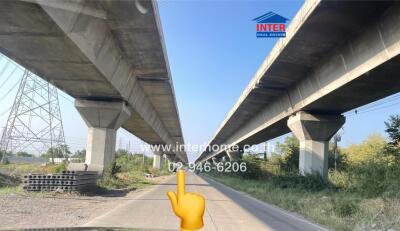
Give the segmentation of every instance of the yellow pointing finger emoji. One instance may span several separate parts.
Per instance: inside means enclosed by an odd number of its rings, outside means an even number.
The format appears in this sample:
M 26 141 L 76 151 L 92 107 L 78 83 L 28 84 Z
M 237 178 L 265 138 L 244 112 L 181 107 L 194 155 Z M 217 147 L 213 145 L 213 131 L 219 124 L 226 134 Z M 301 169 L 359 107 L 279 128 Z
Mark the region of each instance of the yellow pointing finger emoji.
M 203 216 L 205 208 L 205 199 L 200 195 L 192 193 L 185 192 L 185 174 L 183 170 L 179 170 L 177 174 L 177 193 L 172 192 L 168 192 L 167 194 L 171 202 L 172 208 L 174 212 L 181 220 L 181 231 L 190 231 L 197 230 L 203 227 Z

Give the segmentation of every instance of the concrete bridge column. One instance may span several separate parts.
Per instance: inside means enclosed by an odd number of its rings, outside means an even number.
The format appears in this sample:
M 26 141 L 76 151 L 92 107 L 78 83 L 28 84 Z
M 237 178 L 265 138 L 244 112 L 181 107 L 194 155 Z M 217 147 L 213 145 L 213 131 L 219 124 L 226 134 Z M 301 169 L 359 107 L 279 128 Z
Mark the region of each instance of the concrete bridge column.
M 243 154 L 243 151 L 226 151 L 226 152 L 228 156 L 230 161 L 236 161 L 240 160 Z
M 110 102 L 102 101 L 80 100 L 75 100 L 75 106 L 78 111 L 87 125 L 88 127 L 88 131 L 86 151 L 86 164 L 88 164 L 90 169 L 95 169 L 101 172 L 106 167 L 114 160 L 115 156 L 116 132 L 118 128 L 120 128 L 123 123 L 130 118 L 131 113 L 130 111 L 124 102 Z
M 295 136 L 300 140 L 300 144 L 299 168 L 301 175 L 315 173 L 319 174 L 325 178 L 327 177 L 328 169 L 328 155 L 329 141 L 332 137 L 345 122 L 345 117 L 341 115 L 324 115 L 312 114 L 302 111 L 300 111 L 293 115 L 289 118 L 287 124 Z
M 154 153 L 153 158 L 153 168 L 160 169 L 161 169 L 162 165 L 162 152 L 156 151 L 152 152 Z

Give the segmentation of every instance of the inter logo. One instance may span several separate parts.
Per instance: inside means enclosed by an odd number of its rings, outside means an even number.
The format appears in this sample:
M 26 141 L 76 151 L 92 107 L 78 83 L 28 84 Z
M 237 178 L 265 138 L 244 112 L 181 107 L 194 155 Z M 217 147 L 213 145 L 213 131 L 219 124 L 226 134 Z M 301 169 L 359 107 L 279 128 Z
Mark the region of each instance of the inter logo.
M 256 36 L 257 38 L 270 37 L 286 37 L 286 22 L 290 19 L 288 19 L 273 12 L 269 12 L 254 19 L 252 20 L 257 22 L 256 27 Z

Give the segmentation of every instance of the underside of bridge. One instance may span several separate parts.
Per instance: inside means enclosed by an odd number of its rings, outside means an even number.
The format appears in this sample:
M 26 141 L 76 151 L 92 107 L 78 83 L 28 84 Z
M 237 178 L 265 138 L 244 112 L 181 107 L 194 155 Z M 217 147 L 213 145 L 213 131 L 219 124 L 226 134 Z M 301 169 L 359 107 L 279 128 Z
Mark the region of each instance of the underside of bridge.
M 305 1 L 304 5 L 293 19 L 287 31 L 287 37 L 280 39 L 257 71 L 255 75 L 208 145 L 238 145 L 240 150 L 245 145 L 257 144 L 293 131 L 302 144 L 300 169 L 305 169 L 305 172 L 315 171 L 321 174 L 326 173 L 325 161 L 327 153 L 325 148 L 314 141 L 327 142 L 345 120 L 340 119 L 342 113 L 393 94 L 400 92 L 400 3 L 395 1 Z M 204 161 L 216 156 L 226 156 L 226 149 L 217 152 L 205 151 L 198 157 L 197 161 Z M 324 139 L 313 138 L 314 129 L 325 129 Z M 333 122 L 331 129 L 326 128 L 326 120 Z M 305 124 L 309 124 L 310 117 L 314 125 L 305 129 Z
M 152 1 L 114 0 L 102 0 L 98 1 L 82 0 L 55 1 L 49 0 L 5 0 L 0 2 L 0 51 L 34 73 L 48 81 L 76 99 L 76 107 L 89 127 L 87 150 L 91 164 L 105 165 L 112 159 L 115 151 L 115 132 L 121 126 L 148 144 L 157 145 L 172 145 L 184 143 L 162 31 L 156 3 Z M 166 153 L 172 161 L 188 162 L 185 151 L 171 151 Z

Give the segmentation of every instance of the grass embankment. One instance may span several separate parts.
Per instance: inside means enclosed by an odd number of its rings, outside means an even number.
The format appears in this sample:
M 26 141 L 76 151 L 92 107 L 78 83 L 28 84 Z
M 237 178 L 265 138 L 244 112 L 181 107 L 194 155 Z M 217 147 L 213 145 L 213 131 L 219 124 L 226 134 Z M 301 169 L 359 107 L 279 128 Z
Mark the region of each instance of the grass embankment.
M 107 168 L 102 177 L 98 180 L 97 184 L 101 189 L 106 190 L 123 189 L 130 190 L 139 189 L 155 183 L 154 181 L 150 179 L 145 177 L 145 174 L 150 174 L 154 176 L 168 175 L 169 173 L 165 164 L 161 170 L 156 169 L 152 168 L 152 158 L 147 157 L 145 156 L 143 160 L 143 155 L 133 155 L 125 152 L 121 150 L 119 150 L 115 161 L 115 165 L 112 165 Z
M 341 172 L 331 172 L 327 183 L 317 176 L 300 176 L 296 174 L 285 173 L 275 174 L 258 173 L 256 179 L 251 179 L 247 176 L 233 175 L 218 173 L 213 173 L 207 175 L 220 182 L 237 190 L 245 192 L 256 198 L 269 203 L 274 204 L 284 209 L 300 214 L 306 218 L 327 227 L 337 230 L 400 230 L 400 167 L 383 167 L 378 164 L 371 164 L 369 165 L 358 166 Z
M 276 144 L 276 153 L 265 160 L 260 159 L 252 155 L 245 156 L 242 161 L 246 162 L 247 171 L 232 174 L 214 172 L 209 175 L 222 183 L 249 194 L 261 200 L 300 214 L 309 219 L 324 226 L 337 230 L 400 230 L 400 116 L 390 116 L 389 121 L 385 123 L 388 140 L 380 135 L 374 134 L 359 144 L 353 144 L 344 149 L 338 148 L 334 150 L 335 145 L 331 143 L 329 147 L 328 156 L 329 179 L 324 180 L 318 175 L 299 176 L 298 172 L 299 156 L 299 141 L 294 137 L 286 137 L 285 142 Z M 338 157 L 335 162 L 335 151 Z
M 21 163 L 17 164 L 0 164 L 0 194 L 19 193 L 23 193 L 21 185 L 23 175 L 30 174 L 47 174 L 58 173 L 66 169 L 64 164 L 54 164 L 43 166 L 40 164 L 36 164 Z
M 18 177 L 22 176 L 26 174 L 49 174 L 61 172 L 61 171 L 66 169 L 66 168 L 65 164 L 51 164 L 47 165 L 35 164 L 24 163 L 21 163 L 17 164 L 0 164 L 0 172 L 4 173 L 5 174 Z
M 117 153 L 115 167 L 110 166 L 105 171 L 101 178 L 97 182 L 97 187 L 88 189 L 90 192 L 103 194 L 115 190 L 132 190 L 142 188 L 155 183 L 155 181 L 145 177 L 145 174 L 150 174 L 153 176 L 160 176 L 169 174 L 166 166 L 160 170 L 152 168 L 152 158 L 145 157 L 143 162 L 143 155 L 135 155 L 119 150 Z M 46 174 L 50 174 L 59 173 L 66 168 L 65 164 L 59 164 L 43 166 L 39 164 L 9 164 L 1 165 L 0 163 L 0 194 L 17 193 L 22 193 L 21 180 L 22 176 L 29 173 Z
M 20 187 L 18 187 L 20 183 L 20 179 L 19 178 L 10 176 L 0 173 L 0 195 L 2 194 L 6 194 L 10 193 L 17 192 L 21 191 Z

